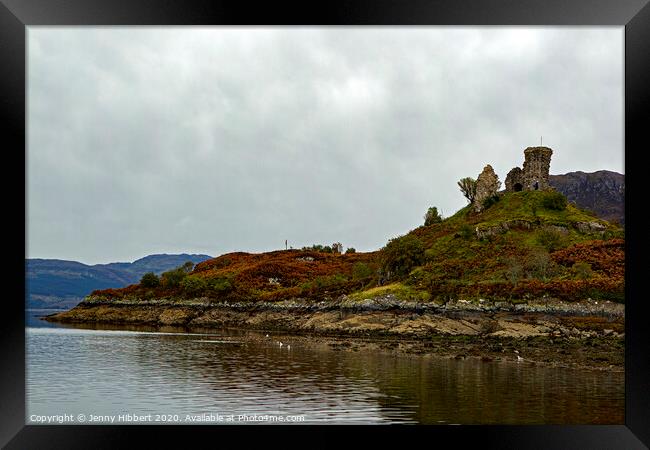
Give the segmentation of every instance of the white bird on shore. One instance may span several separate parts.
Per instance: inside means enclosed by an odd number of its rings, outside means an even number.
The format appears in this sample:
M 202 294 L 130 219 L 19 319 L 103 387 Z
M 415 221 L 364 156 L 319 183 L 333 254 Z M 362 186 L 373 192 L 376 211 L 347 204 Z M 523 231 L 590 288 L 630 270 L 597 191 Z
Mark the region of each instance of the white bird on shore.
M 290 344 L 287 345 L 287 350 L 290 350 L 291 348 Z
M 267 334 L 264 336 L 267 338 L 270 336 Z
M 279 342 L 279 346 L 282 347 L 283 345 L 283 343 L 281 342 Z
M 520 355 L 519 357 L 519 352 L 517 350 L 513 350 L 515 351 L 513 352 L 517 354 L 517 361 L 520 362 L 524 360 Z

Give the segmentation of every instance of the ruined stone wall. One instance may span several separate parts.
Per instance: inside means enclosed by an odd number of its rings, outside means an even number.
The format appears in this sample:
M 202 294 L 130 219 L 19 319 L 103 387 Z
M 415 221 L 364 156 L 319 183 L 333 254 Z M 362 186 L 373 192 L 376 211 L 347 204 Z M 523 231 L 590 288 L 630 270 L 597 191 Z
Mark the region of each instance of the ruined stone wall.
M 505 181 L 505 187 L 507 192 L 513 192 L 523 190 L 524 181 L 522 168 L 516 167 L 512 169 L 507 175 Z
M 529 147 L 524 150 L 525 160 L 523 166 L 523 170 L 518 167 L 513 168 L 508 174 L 505 181 L 506 191 L 511 192 L 522 190 L 547 190 L 551 189 L 549 182 L 549 174 L 552 151 L 549 147 Z
M 482 203 L 488 198 L 496 194 L 501 185 L 499 180 L 491 165 L 487 165 L 478 177 L 476 187 L 476 195 L 473 204 L 475 211 L 481 211 L 483 208 Z

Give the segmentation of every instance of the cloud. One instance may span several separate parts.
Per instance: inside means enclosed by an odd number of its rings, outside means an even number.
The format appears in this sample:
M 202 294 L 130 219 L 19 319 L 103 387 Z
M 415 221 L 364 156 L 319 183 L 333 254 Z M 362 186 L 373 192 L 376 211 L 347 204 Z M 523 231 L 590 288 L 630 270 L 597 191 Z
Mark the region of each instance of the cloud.
M 503 182 L 508 169 L 523 162 L 523 148 L 538 144 L 540 135 L 554 151 L 551 173 L 607 169 L 623 172 L 623 28 L 426 27 L 182 28 L 28 27 L 28 256 L 79 260 L 88 263 L 130 260 L 156 252 L 201 252 L 215 255 L 236 250 L 256 252 L 282 248 L 286 238 L 293 247 L 338 241 L 361 250 L 373 250 L 422 223 L 425 210 L 434 204 L 448 216 L 466 204 L 455 183 L 463 176 L 475 176 L 490 162 Z

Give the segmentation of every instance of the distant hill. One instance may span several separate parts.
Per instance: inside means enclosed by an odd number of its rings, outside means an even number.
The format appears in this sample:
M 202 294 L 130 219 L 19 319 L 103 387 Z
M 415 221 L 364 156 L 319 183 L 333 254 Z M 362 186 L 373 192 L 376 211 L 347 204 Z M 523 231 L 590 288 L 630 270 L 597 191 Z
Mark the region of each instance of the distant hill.
M 187 254 L 160 254 L 147 256 L 131 263 L 123 262 L 104 264 L 88 265 L 73 261 L 50 259 L 26 259 L 26 292 L 25 296 L 26 308 L 70 308 L 80 302 L 84 297 L 95 289 L 118 288 L 139 282 L 143 274 L 149 272 L 160 273 L 179 266 L 188 261 L 196 264 L 213 257 L 207 255 Z
M 562 193 L 572 202 L 581 208 L 591 211 L 600 218 L 609 221 L 615 221 L 621 224 L 625 222 L 624 211 L 625 176 L 616 172 L 603 170 L 591 173 L 586 173 L 581 171 L 573 172 L 562 175 L 550 175 L 550 185 Z

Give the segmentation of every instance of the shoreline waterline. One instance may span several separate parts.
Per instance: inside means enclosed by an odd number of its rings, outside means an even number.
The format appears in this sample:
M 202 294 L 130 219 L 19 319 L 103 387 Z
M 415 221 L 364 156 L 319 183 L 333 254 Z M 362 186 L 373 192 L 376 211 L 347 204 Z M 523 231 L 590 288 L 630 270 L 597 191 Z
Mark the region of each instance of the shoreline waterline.
M 569 313 L 517 310 L 481 310 L 471 307 L 462 309 L 455 306 L 447 311 L 430 311 L 391 307 L 382 309 L 320 308 L 313 309 L 283 305 L 209 305 L 193 303 L 147 304 L 96 302 L 84 302 L 71 310 L 45 317 L 47 321 L 84 327 L 148 326 L 158 329 L 171 326 L 184 331 L 223 329 L 287 334 L 316 342 L 327 341 L 343 350 L 360 351 L 365 348 L 408 354 L 425 354 L 458 359 L 477 358 L 486 361 L 521 361 L 521 357 L 529 363 L 553 366 L 616 371 L 622 371 L 624 364 L 624 311 L 619 304 L 610 305 L 610 310 L 604 313 L 587 309 L 592 305 L 572 305 L 577 311 Z M 515 351 L 527 353 L 525 357 Z

